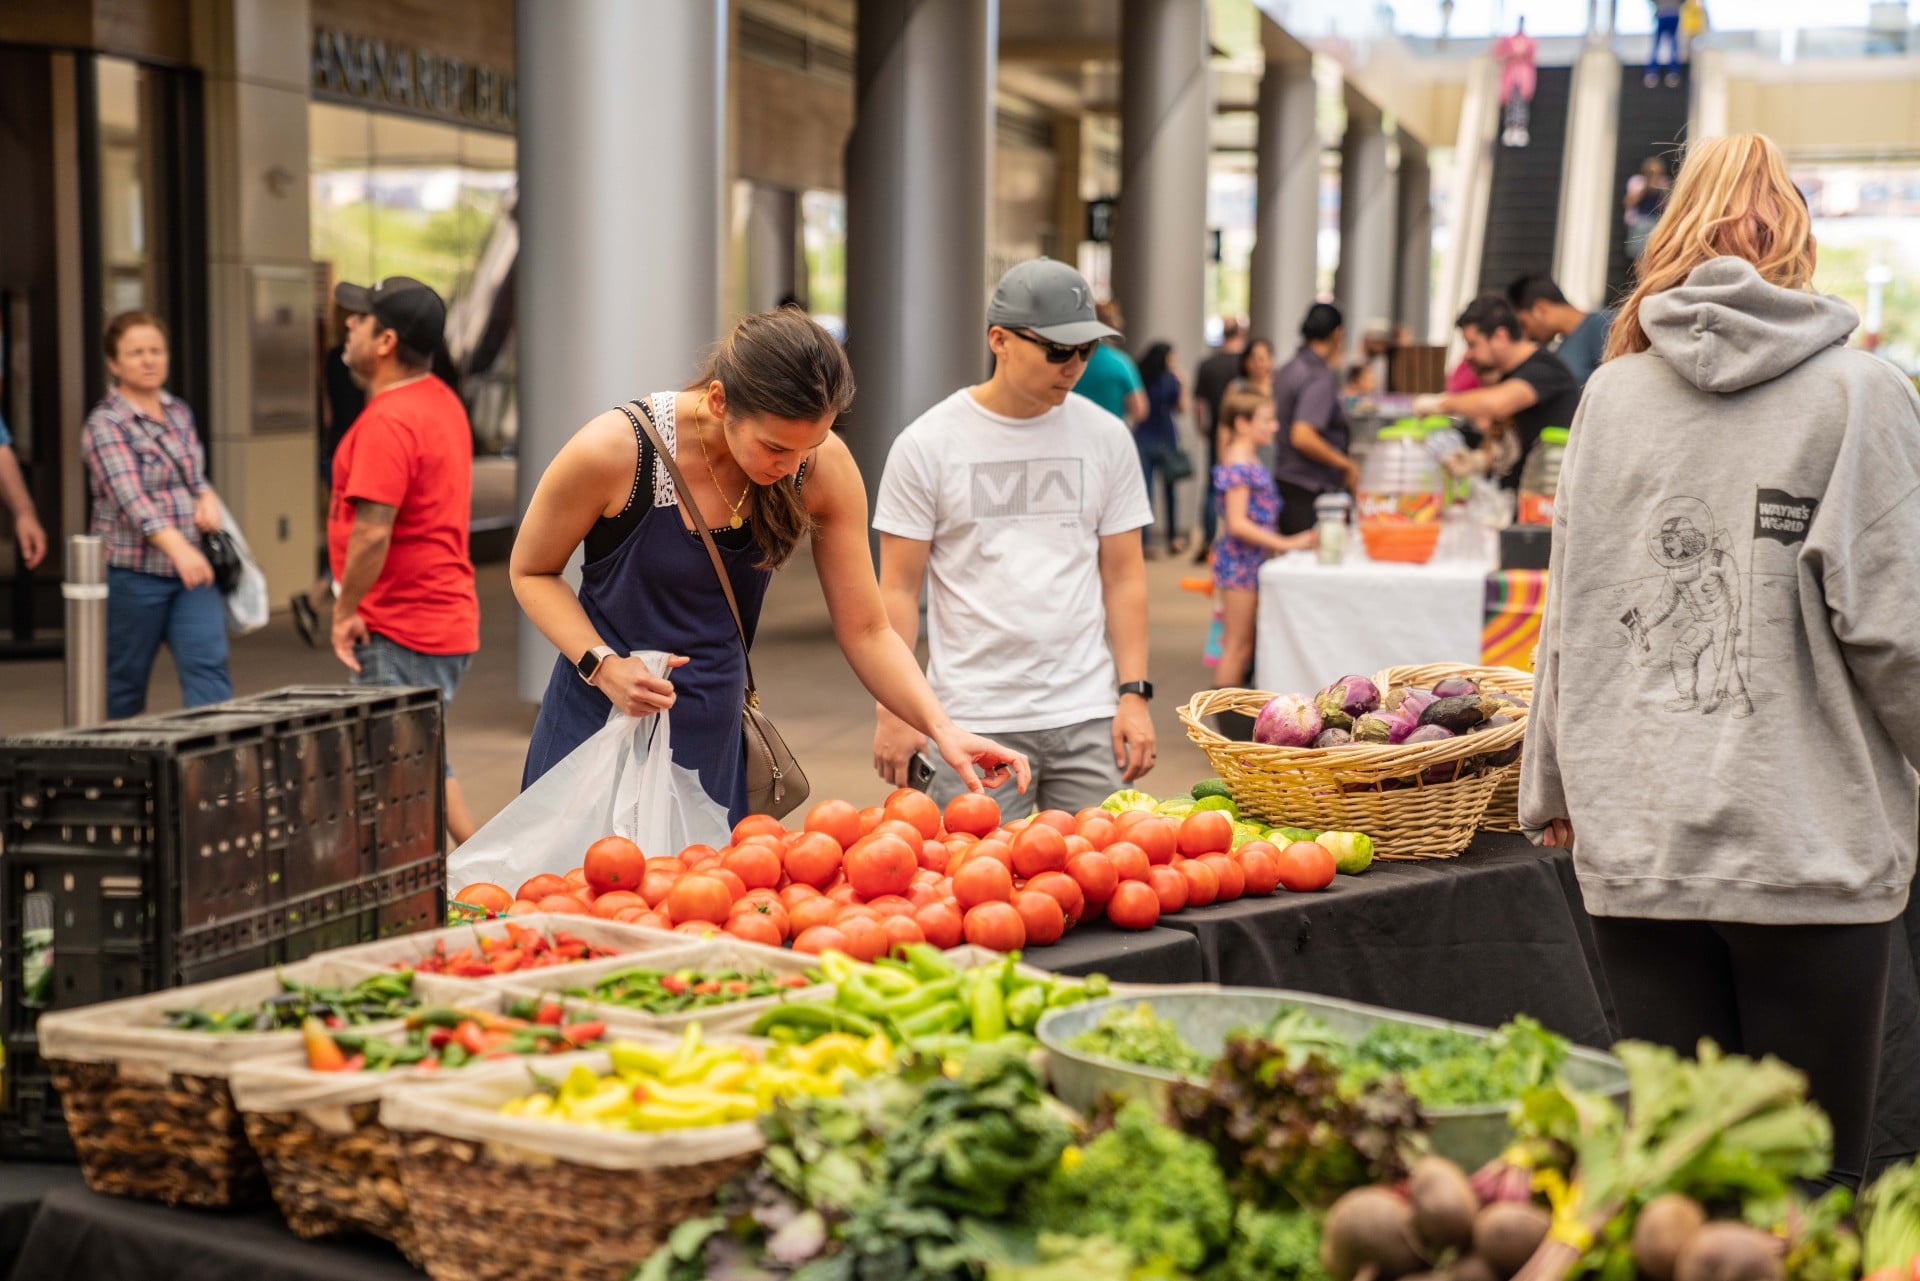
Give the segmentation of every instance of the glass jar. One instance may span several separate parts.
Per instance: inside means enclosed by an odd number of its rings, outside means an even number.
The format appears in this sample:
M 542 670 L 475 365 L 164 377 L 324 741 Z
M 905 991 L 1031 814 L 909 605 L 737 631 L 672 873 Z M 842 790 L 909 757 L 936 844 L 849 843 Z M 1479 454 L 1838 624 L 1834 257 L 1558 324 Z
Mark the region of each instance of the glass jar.
M 1344 491 L 1318 495 L 1314 502 L 1317 560 L 1321 565 L 1338 565 L 1344 561 L 1347 550 L 1351 499 Z

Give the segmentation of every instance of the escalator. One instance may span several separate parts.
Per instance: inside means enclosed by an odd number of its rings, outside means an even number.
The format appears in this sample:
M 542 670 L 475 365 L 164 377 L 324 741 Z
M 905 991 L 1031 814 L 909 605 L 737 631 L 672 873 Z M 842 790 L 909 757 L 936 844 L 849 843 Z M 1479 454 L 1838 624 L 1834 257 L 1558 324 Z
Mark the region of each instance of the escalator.
M 1550 272 L 1554 266 L 1572 78 L 1570 67 L 1539 67 L 1535 92 L 1531 107 L 1527 147 L 1495 146 L 1485 238 L 1480 262 L 1479 293 L 1502 293 L 1515 278 L 1530 272 Z
M 1681 68 L 1679 85 L 1670 87 L 1663 81 L 1653 88 L 1645 86 L 1643 66 L 1622 66 L 1617 119 L 1617 138 L 1612 197 L 1612 222 L 1606 292 L 1610 301 L 1619 298 L 1631 285 L 1631 264 L 1627 256 L 1622 203 L 1628 182 L 1648 157 L 1659 156 L 1667 159 L 1670 172 L 1677 172 L 1679 148 L 1685 137 L 1690 115 L 1690 85 L 1687 68 Z

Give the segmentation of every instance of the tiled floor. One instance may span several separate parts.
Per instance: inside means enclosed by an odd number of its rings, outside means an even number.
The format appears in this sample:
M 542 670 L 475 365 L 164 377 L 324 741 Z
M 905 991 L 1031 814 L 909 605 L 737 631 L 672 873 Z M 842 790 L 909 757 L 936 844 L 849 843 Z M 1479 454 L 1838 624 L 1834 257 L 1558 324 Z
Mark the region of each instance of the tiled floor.
M 815 798 L 838 796 L 863 804 L 874 803 L 887 789 L 871 769 L 872 703 L 837 650 L 810 560 L 799 558 L 777 577 L 765 607 L 754 656 L 765 704 L 810 776 Z M 520 701 L 513 686 L 516 611 L 503 562 L 479 567 L 483 646 L 451 710 L 449 753 L 479 819 L 492 816 L 515 795 L 536 706 Z M 1182 576 L 1200 572 L 1183 558 L 1150 562 L 1153 677 L 1159 693 L 1154 709 L 1161 763 L 1145 784 L 1147 790 L 1180 791 L 1210 772 L 1203 757 L 1188 741 L 1175 711 L 1189 692 L 1210 682 L 1199 656 L 1210 613 L 1208 599 L 1179 587 Z M 266 631 L 233 642 L 232 667 L 236 691 L 255 692 L 291 684 L 344 681 L 345 671 L 329 653 L 302 646 L 284 610 Z M 0 663 L 0 735 L 57 727 L 63 715 L 63 667 L 58 661 Z M 178 707 L 178 684 L 164 653 L 154 673 L 152 711 Z

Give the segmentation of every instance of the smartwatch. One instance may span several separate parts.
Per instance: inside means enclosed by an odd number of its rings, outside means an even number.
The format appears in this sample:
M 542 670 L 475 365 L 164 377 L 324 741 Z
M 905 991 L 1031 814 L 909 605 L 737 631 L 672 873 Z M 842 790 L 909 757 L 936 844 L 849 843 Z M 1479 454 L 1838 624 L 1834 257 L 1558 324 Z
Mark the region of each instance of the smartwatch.
M 582 680 L 589 685 L 593 684 L 599 668 L 605 660 L 616 656 L 615 651 L 606 645 L 597 645 L 588 650 L 576 663 L 576 669 Z
M 1117 693 L 1122 696 L 1133 694 L 1137 695 L 1150 702 L 1153 697 L 1153 687 L 1150 682 L 1143 680 L 1121 683 L 1117 688 Z

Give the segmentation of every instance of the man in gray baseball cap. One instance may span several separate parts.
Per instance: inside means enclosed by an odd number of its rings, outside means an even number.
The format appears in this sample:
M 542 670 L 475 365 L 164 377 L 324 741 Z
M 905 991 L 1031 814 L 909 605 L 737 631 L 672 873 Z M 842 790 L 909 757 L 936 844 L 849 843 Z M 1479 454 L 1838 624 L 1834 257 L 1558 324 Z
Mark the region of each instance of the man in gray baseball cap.
M 921 584 L 928 584 L 929 681 L 959 725 L 978 732 L 991 725 L 998 740 L 1029 754 L 1034 782 L 1023 798 L 1009 785 L 992 793 L 1008 817 L 1035 807 L 1079 811 L 1147 773 L 1156 757 L 1147 664 L 1147 592 L 1140 531 L 1152 522 L 1138 451 L 1124 422 L 1073 392 L 1093 357 L 1118 330 L 1096 318 L 1092 289 L 1073 267 L 1043 258 L 1017 264 L 1000 279 L 988 307 L 988 344 L 996 364 L 987 382 L 955 391 L 907 426 L 894 443 L 881 481 L 872 524 L 880 538 L 880 582 L 891 622 L 911 648 L 917 640 Z M 880 708 L 875 743 L 875 769 L 896 786 L 914 781 L 913 758 L 925 754 L 926 737 Z M 963 788 L 959 778 L 937 765 L 926 789 L 943 805 Z

